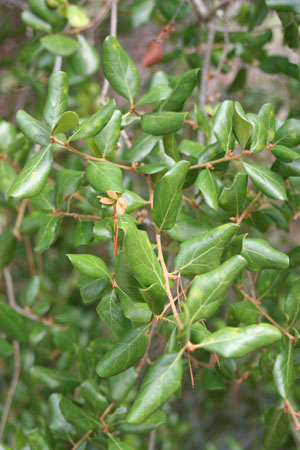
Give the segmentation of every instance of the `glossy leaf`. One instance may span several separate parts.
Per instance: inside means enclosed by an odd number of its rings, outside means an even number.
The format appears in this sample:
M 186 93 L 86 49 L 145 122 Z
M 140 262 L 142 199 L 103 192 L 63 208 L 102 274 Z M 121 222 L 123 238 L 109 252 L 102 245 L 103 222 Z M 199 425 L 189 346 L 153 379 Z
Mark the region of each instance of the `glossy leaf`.
M 46 183 L 42 189 L 38 194 L 31 198 L 31 203 L 34 208 L 40 210 L 44 211 L 51 212 L 55 209 L 54 202 L 54 186 L 49 183 Z
M 255 163 L 247 163 L 243 162 L 244 169 L 251 180 L 267 197 L 278 200 L 287 200 L 285 186 L 283 178 L 266 167 Z
M 295 151 L 285 146 L 281 145 L 276 145 L 271 148 L 271 150 L 272 154 L 278 159 L 283 162 L 290 163 L 300 159 L 300 154 Z
M 93 137 L 97 135 L 104 127 L 109 121 L 115 109 L 115 102 L 116 101 L 112 100 L 104 106 L 97 111 L 97 112 L 77 126 L 72 135 L 69 139 L 71 141 L 85 139 Z
M 267 143 L 268 135 L 268 118 L 266 118 L 264 114 L 260 116 L 250 113 L 247 116 L 253 126 L 253 130 L 251 138 L 250 151 L 253 153 L 257 153 L 262 151 Z
M 221 256 L 226 245 L 237 231 L 238 230 L 238 226 L 234 224 L 225 224 L 211 230 L 197 237 L 186 240 L 181 246 L 175 260 L 175 269 L 180 271 L 182 275 L 188 278 L 198 274 L 204 273 L 216 268 L 220 263 Z
M 196 180 L 195 184 L 200 190 L 207 204 L 213 209 L 217 211 L 218 209 L 218 196 L 219 196 L 217 183 L 215 177 L 214 173 L 208 168 L 203 168 L 200 172 Z
M 122 177 L 122 172 L 120 168 L 111 164 L 105 162 L 101 162 L 89 161 L 88 166 L 86 173 L 86 178 L 90 185 L 98 192 L 105 193 L 110 190 L 120 193 L 124 192 Z
M 142 106 L 147 104 L 156 103 L 162 100 L 164 100 L 171 94 L 172 90 L 169 86 L 162 84 L 161 85 L 157 85 L 141 97 L 136 104 L 136 106 Z
M 192 323 L 196 321 L 210 317 L 218 308 L 222 302 L 227 291 L 232 283 L 244 268 L 247 264 L 247 261 L 241 256 L 234 256 L 219 267 L 207 273 L 196 276 L 189 290 L 187 303 L 190 314 L 190 319 Z
M 289 264 L 289 259 L 287 255 L 277 250 L 270 246 L 268 242 L 261 239 L 253 238 L 246 238 L 243 242 L 243 246 L 241 254 L 246 259 L 248 263 L 248 267 L 253 271 L 258 271 L 264 268 L 267 269 L 279 269 L 283 270 L 288 268 Z
M 39 144 L 43 146 L 49 146 L 50 138 L 50 130 L 48 126 L 40 122 L 34 118 L 26 112 L 22 110 L 19 110 L 16 115 L 16 121 L 19 128 L 26 137 L 31 141 L 35 143 Z
M 95 136 L 95 141 L 97 148 L 102 156 L 105 158 L 111 156 L 116 150 L 120 135 L 121 123 L 122 115 L 119 110 L 115 110 L 112 116 L 106 126 L 102 129 L 100 133 Z
M 55 193 L 55 197 L 56 205 L 59 207 L 65 198 L 66 197 L 74 193 L 79 187 L 84 174 L 84 172 L 67 169 L 65 169 L 58 172 L 56 180 Z
M 125 317 L 135 322 L 140 322 L 144 323 L 150 321 L 152 314 L 151 310 L 146 303 L 138 301 L 132 300 L 128 295 L 121 291 L 118 294 Z
M 175 225 L 171 229 L 167 231 L 167 234 L 173 239 L 180 242 L 183 242 L 190 238 L 198 236 L 208 231 L 212 227 L 207 223 L 205 223 L 192 217 L 188 215 L 183 213 L 179 213 Z
M 273 370 L 273 374 L 274 382 L 278 392 L 282 398 L 288 398 L 289 396 L 293 381 L 293 374 L 294 370 L 293 359 L 293 354 L 290 344 L 289 347 L 284 349 L 277 355 L 274 366 Z
M 229 150 L 233 150 L 234 146 L 234 140 L 232 126 L 232 122 L 234 107 L 233 101 L 229 100 L 223 102 L 219 105 L 214 117 L 213 126 L 213 131 L 216 137 L 221 148 L 227 152 Z
M 147 325 L 130 330 L 121 336 L 119 341 L 101 358 L 96 367 L 97 374 L 101 377 L 110 377 L 126 370 L 132 366 L 142 358 L 146 350 L 148 341 L 147 330 L 149 326 L 147 323 Z
M 113 290 L 102 298 L 101 301 L 97 307 L 97 312 L 103 323 L 113 337 L 120 337 L 127 331 L 131 330 L 131 324 L 129 320 L 125 317 L 121 306 Z
M 80 386 L 80 392 L 88 404 L 91 405 L 94 411 L 97 415 L 101 415 L 104 411 L 108 405 L 107 399 L 104 396 L 99 389 L 95 380 L 91 379 L 86 379 Z
M 109 378 L 108 382 L 109 382 L 110 393 L 112 397 L 115 401 L 121 402 L 125 401 L 129 393 L 135 384 L 138 377 L 138 374 L 135 368 L 132 367 L 119 374 Z
M 105 219 L 103 220 L 98 222 L 94 225 L 93 230 L 94 236 L 97 241 L 104 242 L 111 240 L 113 237 L 113 224 L 111 219 Z
M 173 166 L 159 181 L 154 189 L 153 206 L 153 219 L 159 230 L 172 228 L 175 224 L 181 200 L 184 181 L 190 166 L 189 161 L 180 161 Z
M 75 247 L 77 247 L 81 245 L 90 244 L 94 239 L 93 227 L 93 223 L 92 221 L 79 219 L 76 225 L 74 232 L 73 231 L 72 241 Z
M 61 411 L 65 419 L 70 423 L 75 426 L 75 428 L 85 432 L 90 429 L 95 430 L 99 430 L 100 426 L 99 422 L 96 417 L 88 413 L 81 407 L 77 405 L 66 397 L 62 396 L 59 403 Z
M 55 393 L 49 396 L 49 410 L 50 418 L 49 427 L 52 433 L 56 435 L 65 440 L 69 438 L 69 436 L 73 436 L 75 432 L 74 428 L 71 424 L 67 422 L 62 414 L 60 407 L 60 402 L 62 395 Z
M 220 195 L 219 199 L 219 203 L 222 208 L 227 211 L 235 217 L 238 217 L 241 212 L 242 212 L 243 204 L 247 189 L 247 176 L 239 172 L 235 177 L 233 182 L 230 187 L 224 187 Z
M 281 339 L 281 332 L 275 327 L 268 324 L 262 324 L 258 325 L 252 325 L 242 328 L 225 327 L 213 333 L 202 340 L 202 342 L 197 346 L 211 352 L 215 352 L 227 358 L 245 357 L 249 353 L 260 348 L 270 345 L 280 339 Z
M 104 261 L 100 258 L 96 256 L 88 254 L 67 254 L 68 257 L 75 268 L 81 272 L 81 273 L 90 277 L 99 279 L 101 278 L 110 279 L 111 276 L 108 268 Z
M 235 326 L 242 322 L 249 325 L 256 324 L 259 318 L 260 314 L 259 310 L 253 304 L 248 301 L 242 301 L 231 304 L 226 313 L 226 318 L 227 324 L 231 326 Z
M 78 378 L 74 375 L 57 370 L 52 368 L 34 365 L 31 369 L 30 374 L 35 385 L 36 384 L 41 384 L 45 386 L 49 389 L 53 391 L 54 390 L 61 392 L 71 392 L 78 386 L 79 382 Z
M 44 224 L 40 228 L 38 233 L 37 240 L 34 250 L 36 252 L 42 253 L 50 247 L 57 237 L 61 223 L 61 217 L 51 216 L 53 217 L 48 217 Z
M 66 133 L 70 131 L 75 129 L 77 126 L 79 121 L 79 117 L 78 116 L 75 112 L 71 111 L 67 111 L 62 114 L 55 127 L 53 130 L 52 135 L 56 135 L 60 133 Z
M 293 326 L 295 323 L 300 317 L 300 280 L 298 280 L 294 282 L 292 286 L 289 290 L 285 299 L 284 307 L 284 311 L 288 318 L 288 322 L 290 326 Z
M 132 105 L 134 104 L 134 99 L 137 94 L 139 87 L 139 74 L 133 62 L 117 41 L 113 36 L 108 36 L 104 42 L 102 50 L 102 60 L 104 76 L 109 82 L 112 88 L 119 94 L 129 100 Z
M 87 77 L 92 75 L 97 72 L 100 66 L 100 57 L 97 51 L 88 41 L 81 33 L 77 37 L 79 45 L 75 53 L 73 53 L 70 59 L 70 63 L 75 73 L 80 76 Z
M 78 46 L 77 41 L 63 34 L 59 33 L 57 34 L 53 34 L 49 36 L 45 36 L 40 39 L 42 46 L 52 54 L 61 56 L 66 57 L 71 55 L 77 50 Z
M 141 127 L 143 131 L 149 134 L 159 136 L 165 134 L 173 133 L 177 131 L 183 127 L 184 121 L 187 117 L 189 113 L 181 112 L 173 112 L 163 111 L 150 114 L 144 114 L 141 119 Z
M 244 150 L 246 148 L 248 142 L 253 130 L 253 126 L 247 117 L 242 107 L 239 102 L 235 102 L 233 114 L 233 130 L 235 134 L 238 141 Z
M 287 119 L 279 128 L 276 132 L 275 138 L 276 144 L 287 146 L 287 147 L 296 146 L 300 144 L 300 120 L 296 119 Z
M 99 299 L 101 295 L 105 290 L 108 284 L 107 279 L 97 279 L 89 277 L 85 275 L 81 275 L 78 281 L 78 284 L 83 303 L 87 304 Z
M 159 408 L 181 387 L 182 369 L 181 353 L 171 353 L 160 357 L 157 359 L 148 371 L 143 381 L 137 396 L 132 407 L 129 411 L 126 421 L 132 424 L 138 424 L 142 423 L 154 412 Z
M 125 160 L 129 161 L 138 162 L 143 161 L 147 156 L 153 149 L 155 145 L 158 141 L 158 137 L 152 136 L 148 134 L 141 134 L 143 135 L 139 136 L 133 144 L 131 148 L 128 150 L 124 156 Z
M 170 87 L 172 88 L 172 92 L 170 94 L 162 104 L 160 108 L 163 111 L 181 111 L 183 108 L 186 101 L 192 93 L 195 87 L 198 80 L 199 69 L 197 68 L 179 75 L 172 77 L 170 81 Z
M 51 130 L 53 130 L 62 115 L 65 111 L 67 105 L 68 97 L 68 77 L 67 73 L 60 71 L 55 72 L 50 76 L 48 86 L 48 95 L 46 103 L 44 110 L 44 117 Z
M 267 130 L 267 144 L 274 141 L 275 135 L 275 114 L 273 105 L 269 103 L 263 105 L 259 111 L 259 116 L 262 120 Z

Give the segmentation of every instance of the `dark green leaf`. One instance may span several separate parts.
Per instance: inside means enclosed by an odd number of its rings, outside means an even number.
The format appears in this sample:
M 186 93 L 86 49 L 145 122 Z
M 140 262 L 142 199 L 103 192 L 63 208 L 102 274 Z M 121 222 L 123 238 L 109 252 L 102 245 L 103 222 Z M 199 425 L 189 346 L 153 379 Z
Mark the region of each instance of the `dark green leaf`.
M 221 148 L 227 152 L 229 150 L 233 150 L 235 140 L 233 134 L 232 126 L 232 122 L 234 107 L 233 101 L 229 100 L 223 102 L 219 105 L 214 117 L 213 127 L 213 131 L 216 137 Z
M 264 450 L 273 450 L 280 445 L 283 440 L 286 436 L 287 430 L 289 426 L 289 418 L 283 409 L 277 407 L 273 407 L 266 410 L 265 415 L 265 428 L 264 432 L 263 441 Z
M 202 348 L 211 352 L 215 352 L 227 358 L 231 358 L 244 357 L 249 353 L 260 348 L 267 346 L 281 339 L 281 332 L 274 326 L 267 324 L 260 324 L 258 325 L 252 325 L 242 328 L 225 327 L 213 333 L 209 336 L 203 339 L 201 343 L 197 345 L 198 348 Z
M 263 72 L 279 75 L 277 74 L 282 73 L 294 79 L 299 80 L 299 70 L 298 65 L 290 62 L 288 58 L 278 55 L 271 55 L 273 56 L 268 56 L 263 59 L 260 63 L 259 67 Z
M 198 80 L 199 69 L 197 68 L 182 74 L 172 77 L 170 81 L 170 87 L 172 88 L 172 92 L 170 94 L 162 104 L 160 108 L 163 111 L 181 111 L 183 108 L 186 101 L 191 95 Z
M 235 102 L 235 105 L 233 113 L 233 129 L 237 139 L 243 149 L 245 149 L 253 130 L 253 126 L 247 117 L 242 107 L 239 102 Z
M 182 369 L 181 353 L 173 353 L 164 355 L 157 359 L 148 371 L 142 383 L 140 390 L 126 419 L 130 424 L 138 424 L 142 423 L 154 412 L 159 408 L 181 387 Z
M 113 237 L 114 232 L 113 231 L 113 224 L 111 219 L 109 218 L 108 218 L 98 222 L 94 225 L 93 230 L 94 236 L 97 241 L 104 242 L 111 240 Z
M 99 279 L 101 278 L 110 279 L 111 277 L 110 271 L 104 261 L 100 258 L 96 256 L 88 254 L 67 254 L 68 257 L 75 268 L 81 272 L 81 273 L 90 277 Z
M 296 280 L 293 284 L 291 288 L 289 290 L 285 299 L 284 307 L 284 311 L 288 318 L 288 322 L 291 328 L 300 317 L 300 280 Z
M 128 150 L 124 156 L 125 160 L 130 161 L 136 162 L 140 162 L 146 158 L 149 153 L 153 150 L 153 148 L 158 141 L 158 138 L 147 134 L 141 134 L 143 135 L 139 136 L 133 144 L 131 148 Z
M 277 355 L 274 366 L 273 370 L 273 374 L 274 382 L 278 392 L 282 398 L 288 398 L 289 396 L 293 381 L 293 373 L 294 369 L 293 360 L 293 353 L 290 344 L 289 347 L 284 349 Z
M 187 117 L 189 113 L 183 112 L 173 112 L 163 111 L 150 114 L 144 114 L 141 119 L 141 127 L 143 131 L 152 135 L 157 135 L 159 136 L 164 134 L 173 133 L 177 131 L 183 127 L 184 121 Z
M 74 246 L 77 247 L 81 245 L 90 244 L 94 239 L 93 226 L 93 222 L 87 220 L 79 219 L 76 226 L 72 237 L 72 241 Z
M 135 322 L 149 322 L 151 318 L 152 313 L 147 304 L 143 302 L 132 300 L 127 294 L 122 291 L 118 291 L 118 296 L 120 300 L 125 317 Z
M 219 203 L 222 208 L 227 211 L 235 217 L 238 217 L 242 210 L 244 199 L 246 194 L 247 186 L 247 176 L 239 172 L 235 177 L 233 183 L 229 188 L 225 187 L 222 191 L 219 198 Z
M 109 378 L 108 382 L 109 382 L 110 393 L 112 397 L 115 401 L 124 402 L 129 393 L 135 384 L 138 377 L 138 373 L 137 373 L 135 368 L 132 367 L 119 374 Z
M 218 308 L 222 302 L 227 291 L 234 280 L 245 267 L 247 265 L 247 261 L 241 256 L 234 256 L 214 270 L 198 276 L 196 276 L 189 291 L 187 304 L 190 312 L 190 317 L 191 323 L 203 319 L 210 317 Z
M 88 404 L 91 405 L 94 411 L 97 415 L 101 415 L 104 411 L 108 405 L 107 399 L 103 395 L 99 389 L 97 383 L 92 379 L 86 379 L 80 386 L 80 392 Z
M 113 337 L 121 337 L 127 331 L 131 330 L 131 324 L 129 320 L 125 317 L 121 306 L 113 290 L 111 292 L 105 295 L 97 307 L 97 312 L 101 319 L 103 323 L 108 329 L 110 333 Z
M 27 434 L 27 437 L 29 441 L 31 450 L 51 450 L 51 444 L 48 439 L 47 439 L 39 429 L 34 429 Z
M 289 264 L 289 259 L 287 255 L 277 250 L 270 246 L 268 242 L 261 239 L 254 238 L 250 239 L 246 238 L 243 242 L 243 248 L 241 253 L 243 257 L 247 260 L 249 269 L 253 271 L 258 271 L 264 268 L 267 269 L 279 269 L 283 270 L 288 268 Z
M 198 236 L 208 231 L 211 227 L 206 223 L 189 216 L 189 215 L 183 213 L 179 213 L 177 220 L 173 228 L 167 231 L 168 234 L 171 238 L 180 242 L 183 242 L 190 238 Z
M 260 315 L 260 311 L 255 307 L 255 305 L 247 301 L 241 301 L 232 304 L 229 308 L 226 313 L 226 317 L 228 325 L 232 326 L 236 326 L 241 322 L 245 323 L 249 325 L 256 324 L 258 320 Z
M 84 432 L 91 429 L 94 430 L 98 430 L 100 427 L 100 423 L 97 418 L 92 415 L 88 413 L 81 407 L 75 404 L 75 403 L 63 396 L 62 395 L 59 405 L 64 418 L 78 429 Z
M 54 201 L 54 186 L 49 183 L 46 183 L 40 192 L 40 193 L 31 198 L 31 202 L 32 206 L 36 209 L 44 211 L 51 212 L 55 210 Z
M 50 247 L 57 237 L 61 223 L 61 217 L 52 216 L 47 218 L 47 221 L 43 224 L 39 230 L 37 238 L 37 242 L 33 251 L 41 253 L 45 251 Z
M 46 22 L 37 16 L 31 11 L 27 10 L 23 10 L 21 14 L 22 19 L 25 24 L 35 30 L 41 32 L 46 33 L 50 33 L 52 28 L 50 24 Z
M 100 298 L 101 295 L 105 290 L 108 284 L 107 280 L 103 279 L 97 279 L 89 277 L 85 275 L 81 275 L 78 281 L 78 284 L 83 302 L 83 303 L 87 304 L 92 302 Z
M 214 173 L 208 168 L 203 168 L 200 172 L 196 180 L 195 184 L 200 190 L 207 204 L 213 209 L 217 211 L 218 209 L 218 195 L 219 197 L 218 187 Z
M 28 319 L 24 319 L 22 315 L 13 310 L 11 307 L 4 303 L 0 302 L 0 331 L 13 339 L 24 343 L 28 342 L 28 334 L 26 328 L 26 321 L 32 323 Z
M 68 77 L 67 73 L 60 71 L 55 72 L 50 76 L 48 86 L 48 95 L 46 103 L 44 110 L 44 117 L 51 130 L 53 130 L 57 124 L 60 118 L 65 111 L 67 105 L 68 97 Z
M 273 172 L 268 168 L 258 164 L 251 163 L 247 163 L 243 162 L 244 169 L 251 180 L 267 197 L 279 200 L 285 200 L 287 199 L 284 180 L 281 176 Z
M 275 138 L 276 144 L 284 145 L 289 147 L 294 146 L 296 146 L 300 144 L 300 120 L 296 119 L 287 119 L 279 128 L 276 132 Z
M 104 127 L 109 121 L 115 109 L 115 101 L 111 99 L 111 101 L 97 111 L 97 112 L 77 126 L 72 135 L 69 139 L 69 141 L 80 140 L 90 138 L 96 136 Z
M 56 180 L 55 193 L 55 199 L 57 207 L 61 207 L 60 206 L 65 198 L 70 195 L 77 191 L 79 187 L 84 174 L 84 172 L 67 169 L 65 169 L 58 172 Z
M 16 115 L 16 121 L 19 128 L 26 137 L 31 141 L 35 143 L 39 144 L 43 146 L 49 146 L 50 138 L 50 130 L 48 126 L 40 122 L 31 116 L 26 112 L 22 110 L 19 110 Z
M 101 377 L 109 377 L 124 371 L 132 366 L 142 358 L 146 350 L 148 341 L 147 330 L 149 326 L 148 324 L 132 330 L 128 331 L 121 336 L 119 341 L 101 358 L 96 367 L 97 374 Z
M 113 36 L 108 36 L 105 40 L 103 45 L 102 52 L 103 70 L 105 78 L 107 79 L 114 90 L 119 94 L 129 100 L 132 105 L 134 104 L 134 99 L 137 94 L 139 87 L 139 74 L 133 62 L 117 41 Z
M 55 55 L 64 56 L 69 56 L 73 54 L 77 50 L 78 46 L 77 41 L 63 34 L 59 33 L 57 34 L 53 34 L 49 36 L 45 36 L 40 39 L 42 46 L 51 53 Z
M 151 431 L 161 426 L 166 424 L 167 418 L 166 414 L 162 411 L 159 410 L 155 412 L 150 416 L 141 424 L 137 425 L 128 423 L 121 423 L 118 428 L 124 433 L 133 434 L 149 433 Z
M 9 356 L 14 353 L 14 349 L 12 345 L 4 339 L 2 338 L 0 338 L 0 355 L 1 357 L 5 357 Z
M 14 256 L 16 245 L 16 239 L 13 233 L 13 229 L 12 228 L 8 228 L 0 234 L 0 267 L 1 269 L 9 264 L 12 260 Z
M 288 163 L 290 163 L 300 159 L 300 154 L 293 150 L 285 146 L 281 145 L 275 145 L 275 146 L 271 148 L 271 151 L 274 156 L 281 161 Z
M 101 193 L 105 193 L 110 190 L 120 193 L 124 192 L 122 177 L 122 172 L 120 168 L 114 165 L 105 162 L 101 162 L 89 161 L 88 166 L 86 173 L 87 180 L 92 187 L 97 191 Z
M 154 189 L 153 206 L 153 219 L 157 226 L 160 232 L 163 229 L 171 229 L 175 224 L 181 200 L 184 181 L 190 166 L 189 161 L 180 161 L 173 166 L 159 181 Z
M 6 154 L 11 152 L 14 150 L 17 133 L 16 129 L 12 123 L 2 120 L 0 122 L 0 153 L 2 153 Z
M 78 386 L 79 382 L 78 378 L 70 373 L 66 373 L 55 369 L 36 365 L 31 368 L 30 373 L 35 385 L 36 384 L 42 384 L 52 391 L 55 390 L 61 392 L 71 392 Z
M 95 136 L 95 141 L 97 148 L 102 156 L 105 158 L 110 157 L 116 150 L 120 135 L 121 123 L 122 115 L 119 110 L 115 110 L 112 116 L 107 124 L 100 133 Z

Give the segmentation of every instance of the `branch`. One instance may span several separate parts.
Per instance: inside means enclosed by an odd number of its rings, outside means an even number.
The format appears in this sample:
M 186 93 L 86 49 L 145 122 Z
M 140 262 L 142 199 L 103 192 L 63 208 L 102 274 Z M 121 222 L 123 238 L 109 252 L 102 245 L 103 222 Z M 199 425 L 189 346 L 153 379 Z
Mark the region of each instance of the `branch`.
M 224 162 L 235 160 L 237 160 L 244 156 L 247 156 L 249 153 L 249 151 L 244 151 L 237 155 L 233 156 L 233 151 L 231 150 L 229 150 L 225 156 L 216 160 L 215 160 L 205 163 L 198 164 L 190 166 L 189 170 L 200 168 L 207 167 L 211 169 L 213 165 Z
M 19 231 L 20 226 L 24 215 L 27 203 L 28 203 L 28 199 L 23 199 L 20 204 L 18 208 L 18 213 L 16 221 L 13 229 L 13 233 L 15 237 L 19 240 L 21 240 L 21 235 Z
M 261 190 L 249 204 L 247 208 L 244 211 L 237 220 L 235 220 L 238 225 L 240 225 L 243 220 L 249 216 L 255 204 L 260 197 L 261 197 L 262 193 Z M 232 219 L 233 221 L 233 218 Z
M 72 450 L 76 450 L 90 435 L 93 431 L 94 430 L 88 430 L 84 435 L 72 448 Z
M 78 219 L 82 218 L 99 221 L 103 220 L 102 217 L 91 215 L 85 215 L 83 214 L 66 212 L 58 210 L 56 210 L 52 213 L 47 214 L 47 216 L 63 216 L 72 217 L 77 220 Z
M 289 399 L 284 399 L 285 407 L 286 407 L 286 411 L 290 414 L 294 421 L 296 427 L 296 431 L 300 431 L 300 425 L 297 415 L 298 417 L 298 415 L 293 408 L 291 404 L 288 400 Z

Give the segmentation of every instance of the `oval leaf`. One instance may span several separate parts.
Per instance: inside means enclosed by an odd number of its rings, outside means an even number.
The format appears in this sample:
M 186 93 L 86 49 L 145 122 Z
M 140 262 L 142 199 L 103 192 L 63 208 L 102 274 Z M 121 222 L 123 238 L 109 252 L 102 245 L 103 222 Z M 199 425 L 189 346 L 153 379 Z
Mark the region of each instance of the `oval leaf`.
M 247 163 L 243 162 L 244 169 L 251 180 L 266 196 L 273 199 L 282 200 L 286 200 L 287 196 L 285 188 L 285 184 L 283 178 L 269 169 L 261 165 L 252 163 Z
M 105 278 L 110 279 L 111 277 L 109 270 L 104 261 L 98 257 L 93 255 L 87 254 L 69 254 L 67 255 L 74 267 L 78 270 L 83 274 L 88 276 L 92 278 Z

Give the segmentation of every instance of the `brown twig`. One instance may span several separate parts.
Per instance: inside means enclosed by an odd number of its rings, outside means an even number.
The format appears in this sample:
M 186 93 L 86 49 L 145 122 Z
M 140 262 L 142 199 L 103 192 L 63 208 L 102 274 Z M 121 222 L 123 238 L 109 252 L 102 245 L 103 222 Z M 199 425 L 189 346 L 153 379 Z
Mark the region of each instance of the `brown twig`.
M 242 214 L 241 214 L 239 218 L 237 218 L 236 222 L 239 226 L 243 220 L 249 216 L 255 204 L 261 196 L 262 194 L 261 190 L 249 204 Z
M 285 407 L 286 407 L 286 411 L 290 414 L 294 421 L 296 427 L 296 431 L 299 431 L 300 429 L 300 424 L 297 416 L 299 415 L 295 412 L 295 411 L 288 399 L 284 399 Z
M 27 203 L 28 203 L 28 199 L 23 199 L 20 204 L 18 208 L 18 213 L 16 221 L 13 229 L 13 233 L 15 237 L 19 240 L 21 240 L 21 235 L 19 231 L 20 226 L 23 219 Z
M 189 170 L 206 167 L 211 168 L 210 166 L 214 166 L 216 164 L 229 161 L 236 160 L 240 159 L 241 157 L 246 156 L 249 154 L 248 151 L 245 151 L 237 155 L 233 155 L 233 151 L 229 150 L 227 153 L 224 157 L 205 163 L 198 164 L 190 166 Z
M 114 406 L 115 405 L 115 401 L 114 401 L 109 405 L 108 406 L 103 413 L 100 418 L 100 421 L 103 427 L 103 431 L 104 433 L 108 433 L 109 431 L 109 429 L 106 423 L 105 424 L 105 419 L 106 417 Z
M 72 448 L 72 450 L 76 450 L 87 438 L 88 440 L 88 438 L 93 431 L 94 430 L 88 430 L 84 435 Z
M 66 212 L 58 210 L 56 210 L 52 213 L 49 213 L 48 216 L 60 216 L 73 217 L 75 220 L 80 219 L 82 218 L 91 220 L 100 221 L 102 220 L 102 217 L 91 215 L 85 215 L 83 214 Z

